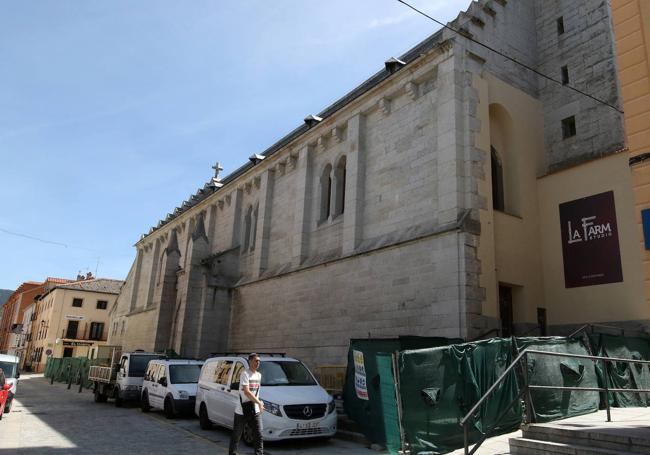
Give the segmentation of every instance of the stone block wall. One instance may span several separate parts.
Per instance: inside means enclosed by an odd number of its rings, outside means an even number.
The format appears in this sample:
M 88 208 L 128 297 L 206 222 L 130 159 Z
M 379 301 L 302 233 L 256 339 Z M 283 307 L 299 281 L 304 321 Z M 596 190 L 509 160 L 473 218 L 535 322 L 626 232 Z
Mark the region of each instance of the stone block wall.
M 344 363 L 350 338 L 391 337 L 408 334 L 412 335 L 459 336 L 459 313 L 462 309 L 458 302 L 458 255 L 456 233 L 452 232 L 358 256 L 279 277 L 258 281 L 237 288 L 232 310 L 230 349 L 240 351 L 281 351 L 300 358 L 313 366 L 326 363 Z

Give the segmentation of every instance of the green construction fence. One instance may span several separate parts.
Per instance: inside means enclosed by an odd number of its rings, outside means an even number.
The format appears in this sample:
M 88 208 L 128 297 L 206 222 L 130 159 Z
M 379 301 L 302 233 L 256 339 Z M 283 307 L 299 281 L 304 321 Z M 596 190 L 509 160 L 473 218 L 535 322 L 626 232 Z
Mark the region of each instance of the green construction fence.
M 413 454 L 441 454 L 463 447 L 463 431 L 459 422 L 523 349 L 586 355 L 592 354 L 616 357 L 650 360 L 650 344 L 644 339 L 600 335 L 575 339 L 564 337 L 531 337 L 487 340 L 467 343 L 441 338 L 403 337 L 399 339 L 351 339 L 344 391 L 344 404 L 347 414 L 357 422 L 365 436 L 374 443 L 385 445 L 391 453 L 397 453 L 402 445 L 402 433 Z M 512 431 L 520 425 L 523 417 L 523 402 L 516 399 L 523 383 L 522 368 L 515 368 L 511 374 L 471 419 L 470 440 L 475 441 L 489 430 L 491 435 Z M 529 354 L 526 366 L 530 385 L 577 387 L 602 387 L 602 373 L 593 360 Z M 587 391 L 530 390 L 532 412 L 536 421 L 545 422 L 595 412 L 600 404 L 600 393 Z M 621 364 L 611 368 L 608 377 L 610 385 L 624 388 L 650 388 L 650 369 L 637 363 L 633 368 Z M 650 403 L 648 394 L 631 393 L 610 394 L 612 406 L 635 406 Z M 498 414 L 514 400 L 514 404 L 495 428 Z
M 390 428 L 389 435 L 394 441 L 397 419 L 391 413 L 385 414 L 385 407 L 396 410 L 396 404 L 394 392 L 390 392 L 394 387 L 391 364 L 388 360 L 393 352 L 411 349 L 427 348 L 460 342 L 462 340 L 437 337 L 404 336 L 396 338 L 362 339 L 351 339 L 350 344 L 343 397 L 346 414 L 357 423 L 366 437 L 372 441 L 382 445 L 388 445 L 386 428 Z M 378 363 L 377 354 L 384 354 L 383 360 Z M 357 355 L 357 367 L 355 372 L 355 351 Z M 397 439 L 399 445 L 399 430 L 397 426 Z
M 442 454 L 463 446 L 463 430 L 459 422 L 512 362 L 513 351 L 511 339 L 492 339 L 483 341 L 459 344 L 444 347 L 400 352 L 398 356 L 398 369 L 403 415 L 402 421 L 406 440 L 413 454 Z M 516 374 L 512 373 L 479 409 L 473 417 L 470 428 L 470 440 L 475 441 L 489 428 L 494 427 L 498 414 L 515 399 L 519 391 Z M 495 434 L 512 431 L 519 426 L 522 418 L 521 402 L 516 401 L 515 405 L 507 412 L 497 427 L 493 428 Z
M 590 360 L 533 354 L 529 354 L 527 366 L 529 385 L 576 387 L 600 387 L 594 361 Z M 536 422 L 545 422 L 595 412 L 599 409 L 599 392 L 546 390 L 531 390 L 530 394 Z M 583 339 L 571 339 L 564 337 L 530 337 L 514 339 L 519 352 L 527 348 L 535 350 L 585 355 L 590 355 L 589 350 Z
M 589 336 L 594 355 L 608 357 L 641 360 L 650 360 L 650 341 L 646 338 L 621 336 L 606 334 L 593 334 Z M 650 366 L 646 364 L 632 364 L 624 362 L 611 362 L 607 368 L 608 385 L 613 388 L 630 389 L 650 389 Z M 637 407 L 650 405 L 650 393 L 618 392 L 609 392 L 608 398 L 610 406 L 617 407 Z M 596 367 L 600 383 L 604 384 L 603 364 L 599 362 Z
M 105 365 L 111 359 L 90 359 L 83 357 L 71 357 L 59 358 L 49 357 L 46 363 L 44 374 L 45 377 L 50 378 L 54 377 L 54 381 L 68 383 L 72 378 L 72 383 L 79 384 L 80 379 L 83 383 L 83 387 L 88 388 L 92 388 L 92 383 L 88 379 L 89 368 L 93 365 Z

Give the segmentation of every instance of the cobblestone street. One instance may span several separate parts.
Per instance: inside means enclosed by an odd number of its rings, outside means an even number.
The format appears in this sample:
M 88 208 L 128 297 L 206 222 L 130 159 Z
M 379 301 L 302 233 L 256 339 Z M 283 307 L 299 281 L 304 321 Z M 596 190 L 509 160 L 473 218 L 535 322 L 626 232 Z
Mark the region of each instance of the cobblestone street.
M 103 404 L 94 403 L 92 394 L 88 390 L 78 394 L 76 385 L 70 391 L 65 384 L 50 385 L 48 380 L 40 375 L 24 375 L 20 380 L 17 396 L 10 413 L 5 414 L 0 424 L 0 455 L 86 454 L 105 455 L 130 454 L 154 454 L 159 455 L 172 454 L 213 455 L 226 454 L 230 431 L 218 428 L 208 431 L 201 430 L 197 419 L 188 417 L 169 421 L 159 412 L 144 414 L 134 405 L 116 408 L 111 401 Z M 265 452 L 270 454 L 309 455 L 345 453 L 355 455 L 373 455 L 377 453 L 359 444 L 333 439 L 328 441 L 293 441 L 267 444 Z M 250 454 L 253 450 L 241 443 L 240 454 Z

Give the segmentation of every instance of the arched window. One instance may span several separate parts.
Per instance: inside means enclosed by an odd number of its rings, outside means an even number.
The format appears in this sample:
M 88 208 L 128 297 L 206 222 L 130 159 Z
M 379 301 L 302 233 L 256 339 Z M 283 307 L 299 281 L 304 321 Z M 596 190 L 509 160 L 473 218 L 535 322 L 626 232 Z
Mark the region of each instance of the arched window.
M 344 156 L 338 160 L 334 174 L 334 179 L 335 183 L 334 190 L 334 209 L 333 214 L 336 216 L 344 213 L 345 205 L 346 172 L 346 157 Z
M 493 210 L 505 211 L 504 185 L 503 172 L 503 167 L 498 154 L 495 148 L 491 146 L 491 166 L 492 186 Z
M 328 164 L 324 169 L 321 178 L 320 185 L 321 191 L 320 202 L 321 200 L 320 209 L 320 222 L 328 219 L 331 213 L 331 204 L 332 200 L 331 196 L 332 190 L 332 166 Z
M 244 219 L 244 230 L 242 242 L 242 253 L 248 250 L 250 240 L 251 232 L 252 207 L 253 206 L 249 206 L 246 211 Z

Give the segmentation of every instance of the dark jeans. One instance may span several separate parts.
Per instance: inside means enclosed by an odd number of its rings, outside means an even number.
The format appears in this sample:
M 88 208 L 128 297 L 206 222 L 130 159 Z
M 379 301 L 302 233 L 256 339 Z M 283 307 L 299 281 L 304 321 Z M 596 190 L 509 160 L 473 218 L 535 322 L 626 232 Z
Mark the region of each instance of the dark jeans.
M 261 412 L 248 418 L 242 415 L 235 413 L 234 416 L 234 424 L 231 436 L 229 451 L 229 455 L 235 455 L 241 438 L 245 423 L 248 423 L 253 435 L 253 444 L 255 451 L 255 455 L 263 455 L 262 424 Z

